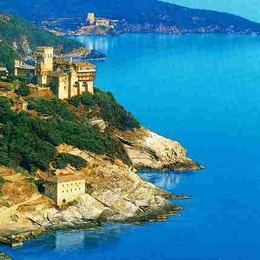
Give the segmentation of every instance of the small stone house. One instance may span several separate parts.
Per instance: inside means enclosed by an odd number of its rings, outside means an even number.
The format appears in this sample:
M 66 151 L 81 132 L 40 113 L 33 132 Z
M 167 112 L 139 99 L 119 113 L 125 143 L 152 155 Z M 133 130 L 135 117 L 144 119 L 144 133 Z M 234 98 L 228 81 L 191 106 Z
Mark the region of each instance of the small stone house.
M 58 206 L 66 205 L 68 203 L 73 201 L 79 197 L 80 195 L 85 194 L 85 179 L 81 176 L 79 176 L 72 174 L 61 175 L 50 178 L 46 180 L 45 187 L 45 195 L 51 198 L 56 202 Z

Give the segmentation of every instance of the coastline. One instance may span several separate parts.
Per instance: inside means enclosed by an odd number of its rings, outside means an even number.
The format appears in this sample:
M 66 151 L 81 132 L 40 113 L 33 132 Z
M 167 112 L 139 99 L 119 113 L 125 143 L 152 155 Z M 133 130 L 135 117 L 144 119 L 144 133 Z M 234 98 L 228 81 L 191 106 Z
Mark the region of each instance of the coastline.
M 149 222 L 166 221 L 168 217 L 172 216 L 177 214 L 184 209 L 182 206 L 175 204 L 170 203 L 156 210 L 137 216 L 122 220 L 108 221 L 101 218 L 93 220 L 85 220 L 74 222 L 66 222 L 54 224 L 47 226 L 43 226 L 39 227 L 38 225 L 27 227 L 17 225 L 11 229 L 0 230 L 0 244 L 10 246 L 13 248 L 22 247 L 25 241 L 33 239 L 45 235 L 54 231 L 60 231 L 67 232 L 79 230 L 91 230 L 96 229 L 103 228 L 102 225 L 109 222 L 112 223 L 133 224 L 134 225 L 144 224 Z M 187 199 L 190 197 L 183 195 L 173 195 L 172 198 L 179 200 Z M 2 260 L 1 255 L 0 251 L 0 260 Z
M 16 206 L 9 218 L 6 213 L 2 212 L 4 222 L 0 228 L 0 243 L 8 244 L 12 246 L 22 246 L 24 241 L 41 235 L 53 230 L 73 230 L 94 228 L 98 228 L 104 223 L 109 222 L 130 223 L 134 224 L 155 221 L 166 220 L 168 216 L 177 215 L 184 207 L 171 202 L 172 199 L 177 200 L 189 199 L 188 195 L 174 194 L 170 192 L 159 188 L 153 184 L 144 180 L 137 174 L 137 170 L 124 164 L 120 161 L 111 162 L 109 159 L 103 156 L 99 156 L 65 145 L 58 147 L 58 151 L 81 156 L 89 161 L 89 167 L 80 171 L 85 176 L 87 185 L 87 193 L 81 196 L 72 204 L 67 208 L 63 209 L 59 209 L 54 205 L 52 200 L 34 191 L 30 197 L 20 205 Z M 186 151 L 180 144 L 176 142 L 158 135 L 144 128 L 142 128 L 134 133 L 132 132 L 127 132 L 124 137 L 135 136 L 134 151 L 129 152 L 129 148 L 126 147 L 130 157 L 136 156 L 136 152 L 140 152 L 140 160 L 134 161 L 134 167 L 143 163 L 143 167 L 149 165 L 153 171 L 165 171 L 170 161 L 175 165 L 175 170 L 182 171 L 190 171 L 202 169 L 200 165 L 186 157 Z M 180 161 L 184 168 L 176 167 L 176 161 Z M 156 152 L 151 151 L 151 147 L 156 148 Z M 20 183 L 25 179 L 19 179 Z M 11 220 L 15 217 L 15 221 Z
M 103 61 L 107 59 L 106 55 L 96 50 L 88 50 L 85 48 L 78 48 L 80 49 L 75 49 L 72 51 L 68 53 L 61 55 L 58 56 L 59 58 L 64 59 L 84 60 L 93 61 Z
M 95 32 L 77 31 L 73 31 L 73 32 L 69 30 L 62 33 L 62 36 L 66 37 L 95 36 L 101 36 L 105 37 L 118 36 L 126 34 L 132 34 L 136 33 L 145 34 L 154 34 L 179 35 L 183 35 L 198 34 L 203 35 L 212 34 L 235 35 L 246 35 L 259 36 L 260 32 L 250 31 L 238 31 L 234 30 L 231 28 L 227 29 L 215 28 L 208 27 L 210 28 L 203 28 L 203 27 L 196 30 L 184 30 L 186 29 L 180 30 L 175 27 L 176 26 L 163 28 L 142 28 L 141 25 L 132 25 L 134 26 L 127 27 L 120 29 L 114 29 L 111 31 L 103 31 L 105 32 L 100 31 L 96 33 Z
M 11 257 L 4 253 L 0 251 L 0 260 L 11 260 Z

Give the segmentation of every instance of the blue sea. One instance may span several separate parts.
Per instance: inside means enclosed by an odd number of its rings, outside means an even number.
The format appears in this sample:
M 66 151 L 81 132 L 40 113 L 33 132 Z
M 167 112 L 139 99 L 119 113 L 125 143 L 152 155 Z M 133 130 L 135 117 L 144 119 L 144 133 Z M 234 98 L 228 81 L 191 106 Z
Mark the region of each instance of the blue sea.
M 7 247 L 0 247 L 15 259 L 109 259 L 113 260 L 126 259 L 154 260 L 165 259 L 217 259 L 221 260 L 246 259 L 260 259 L 260 101 L 260 38 L 255 36 L 203 35 L 191 35 L 179 36 L 152 34 L 130 34 L 117 37 L 81 37 L 75 38 L 90 47 L 105 53 L 108 59 L 103 62 L 96 62 L 98 72 L 96 86 L 104 90 L 112 91 L 118 100 L 140 120 L 143 125 L 163 135 L 179 141 L 188 149 L 189 156 L 206 166 L 206 170 L 186 173 L 141 173 L 142 178 L 170 191 L 189 195 L 191 198 L 187 200 L 173 201 L 184 206 L 183 211 L 164 222 L 153 222 L 142 225 L 106 224 L 100 229 L 91 231 L 57 232 L 26 242 L 24 247 L 13 250 Z

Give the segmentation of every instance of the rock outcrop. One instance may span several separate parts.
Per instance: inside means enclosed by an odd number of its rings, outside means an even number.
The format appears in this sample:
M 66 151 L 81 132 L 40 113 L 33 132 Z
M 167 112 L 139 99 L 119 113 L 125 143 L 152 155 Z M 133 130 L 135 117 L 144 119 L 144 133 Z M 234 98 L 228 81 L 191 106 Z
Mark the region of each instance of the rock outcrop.
M 10 257 L 4 253 L 0 252 L 0 260 L 11 260 L 11 257 Z
M 179 143 L 175 141 L 168 139 L 146 129 L 142 128 L 140 130 L 136 130 L 134 133 L 129 131 L 130 132 L 121 133 L 118 137 L 123 143 L 133 164 L 137 169 L 144 170 L 148 169 L 151 170 L 158 170 L 162 171 L 167 170 L 176 170 L 180 171 L 189 170 L 198 170 L 203 168 L 203 167 L 187 157 L 187 150 Z

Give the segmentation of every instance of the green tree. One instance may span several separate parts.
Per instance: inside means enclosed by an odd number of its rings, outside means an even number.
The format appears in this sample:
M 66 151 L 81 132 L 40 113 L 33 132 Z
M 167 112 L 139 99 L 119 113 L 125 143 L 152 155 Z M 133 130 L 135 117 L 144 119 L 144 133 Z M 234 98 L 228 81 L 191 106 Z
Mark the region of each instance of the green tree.
M 28 96 L 30 94 L 30 90 L 29 86 L 27 86 L 24 82 L 18 87 L 19 88 L 15 90 L 15 93 L 22 96 Z

